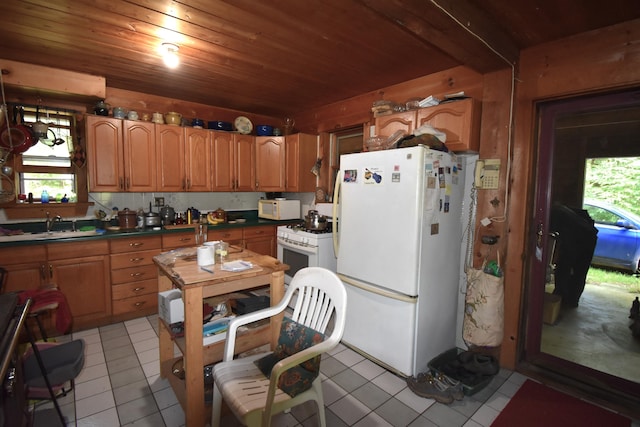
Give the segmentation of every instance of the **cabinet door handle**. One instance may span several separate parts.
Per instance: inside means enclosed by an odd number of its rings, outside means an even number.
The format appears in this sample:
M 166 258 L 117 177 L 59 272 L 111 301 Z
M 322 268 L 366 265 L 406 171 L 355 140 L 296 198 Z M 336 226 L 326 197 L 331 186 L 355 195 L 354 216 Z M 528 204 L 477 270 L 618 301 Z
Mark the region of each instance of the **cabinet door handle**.
M 144 302 L 137 302 L 134 304 L 136 307 L 140 307 L 144 305 L 146 303 Z
M 145 243 L 137 242 L 132 242 L 134 243 L 130 243 L 129 246 L 134 247 L 138 247 L 143 245 Z
M 183 237 L 179 239 L 181 240 L 179 241 L 184 242 L 190 241 L 193 239 L 190 237 Z
M 126 181 L 126 189 L 129 189 L 130 187 L 130 178 L 127 178 Z
M 135 263 L 139 262 L 144 260 L 144 258 L 140 257 L 136 258 L 132 258 L 131 257 L 130 262 Z
M 40 269 L 41 279 L 44 280 L 46 279 L 46 270 L 45 272 L 46 266 L 42 264 L 40 267 Z
M 144 287 L 137 287 L 132 290 L 135 292 L 139 292 L 145 289 Z
M 189 179 L 187 179 L 186 184 L 187 189 L 190 189 L 191 187 L 191 183 Z
M 52 278 L 53 278 L 53 267 L 50 263 L 49 265 L 49 277 Z
M 185 190 L 186 190 L 186 181 L 184 178 L 182 181 L 182 189 Z
M 130 276 L 133 277 L 139 277 L 143 275 L 144 275 L 144 273 L 138 272 L 134 273 L 131 273 Z
M 124 180 L 121 176 L 119 179 L 119 187 L 120 189 L 124 189 Z

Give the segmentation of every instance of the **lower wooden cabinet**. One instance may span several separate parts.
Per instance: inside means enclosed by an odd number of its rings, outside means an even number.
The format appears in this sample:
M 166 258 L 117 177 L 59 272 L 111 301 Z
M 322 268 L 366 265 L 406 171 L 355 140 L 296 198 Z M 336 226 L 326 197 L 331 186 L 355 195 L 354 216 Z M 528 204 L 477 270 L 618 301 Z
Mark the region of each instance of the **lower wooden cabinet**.
M 47 244 L 48 264 L 46 268 L 46 273 L 51 283 L 56 285 L 64 294 L 69 305 L 73 319 L 72 330 L 80 330 L 98 326 L 108 322 L 111 315 L 111 290 L 109 286 L 109 245 L 107 240 L 94 240 L 96 241 L 64 242 Z
M 266 226 L 246 227 L 242 229 L 243 233 L 244 247 L 250 250 L 264 255 L 268 255 L 273 257 L 277 257 L 276 248 L 276 226 Z
M 112 313 L 115 320 L 145 316 L 157 312 L 157 294 L 158 290 L 157 279 L 158 275 L 157 268 L 153 262 L 153 257 L 161 252 L 162 238 L 159 235 L 110 240 L 111 282 Z

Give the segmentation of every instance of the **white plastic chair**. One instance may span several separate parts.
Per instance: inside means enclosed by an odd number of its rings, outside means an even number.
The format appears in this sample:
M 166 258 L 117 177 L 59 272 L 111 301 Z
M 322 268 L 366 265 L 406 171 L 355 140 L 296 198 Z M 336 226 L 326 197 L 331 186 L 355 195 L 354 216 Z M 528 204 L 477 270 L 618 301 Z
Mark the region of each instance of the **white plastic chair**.
M 332 271 L 318 267 L 308 267 L 297 272 L 287 290 L 282 300 L 275 306 L 237 317 L 230 321 L 223 360 L 212 368 L 214 381 L 212 411 L 212 427 L 220 427 L 221 408 L 223 398 L 237 418 L 247 426 L 270 426 L 272 416 L 309 400 L 315 400 L 317 404 L 320 426 L 326 426 L 325 413 L 320 374 L 313 382 L 311 388 L 292 398 L 277 387 L 278 377 L 288 369 L 333 349 L 341 340 L 344 330 L 346 310 L 346 291 L 342 282 Z M 323 341 L 281 360 L 273 367 L 270 378 L 266 377 L 253 362 L 267 353 L 233 359 L 237 331 L 240 326 L 283 313 L 294 295 L 297 295 L 292 320 L 324 334 L 330 318 L 334 315 L 333 331 Z

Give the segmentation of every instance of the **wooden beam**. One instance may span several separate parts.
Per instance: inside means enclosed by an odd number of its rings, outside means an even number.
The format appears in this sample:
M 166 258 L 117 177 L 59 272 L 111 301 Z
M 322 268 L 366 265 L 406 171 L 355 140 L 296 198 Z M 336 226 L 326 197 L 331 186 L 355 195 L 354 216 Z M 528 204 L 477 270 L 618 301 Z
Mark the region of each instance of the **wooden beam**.
M 106 79 L 103 77 L 30 64 L 3 59 L 0 59 L 0 69 L 2 69 L 4 84 L 8 87 L 20 90 L 45 94 L 68 95 L 76 97 L 86 97 L 90 99 L 103 99 L 106 95 Z
M 501 30 L 488 14 L 468 0 L 404 0 L 400 1 L 376 0 L 359 0 L 364 4 L 381 15 L 401 26 L 428 45 L 433 45 L 459 62 L 482 74 L 503 69 L 516 63 L 519 56 L 519 48 L 510 36 Z

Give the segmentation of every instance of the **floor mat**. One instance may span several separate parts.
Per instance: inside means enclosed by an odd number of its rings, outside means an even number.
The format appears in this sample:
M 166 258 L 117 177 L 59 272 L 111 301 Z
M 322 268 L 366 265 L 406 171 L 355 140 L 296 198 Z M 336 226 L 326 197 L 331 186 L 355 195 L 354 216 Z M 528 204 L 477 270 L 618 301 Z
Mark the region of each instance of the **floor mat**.
M 542 426 L 549 427 L 560 426 L 564 427 L 581 426 L 629 427 L 632 421 L 625 417 L 530 380 L 526 381 L 490 426 L 495 427 L 537 427 Z

